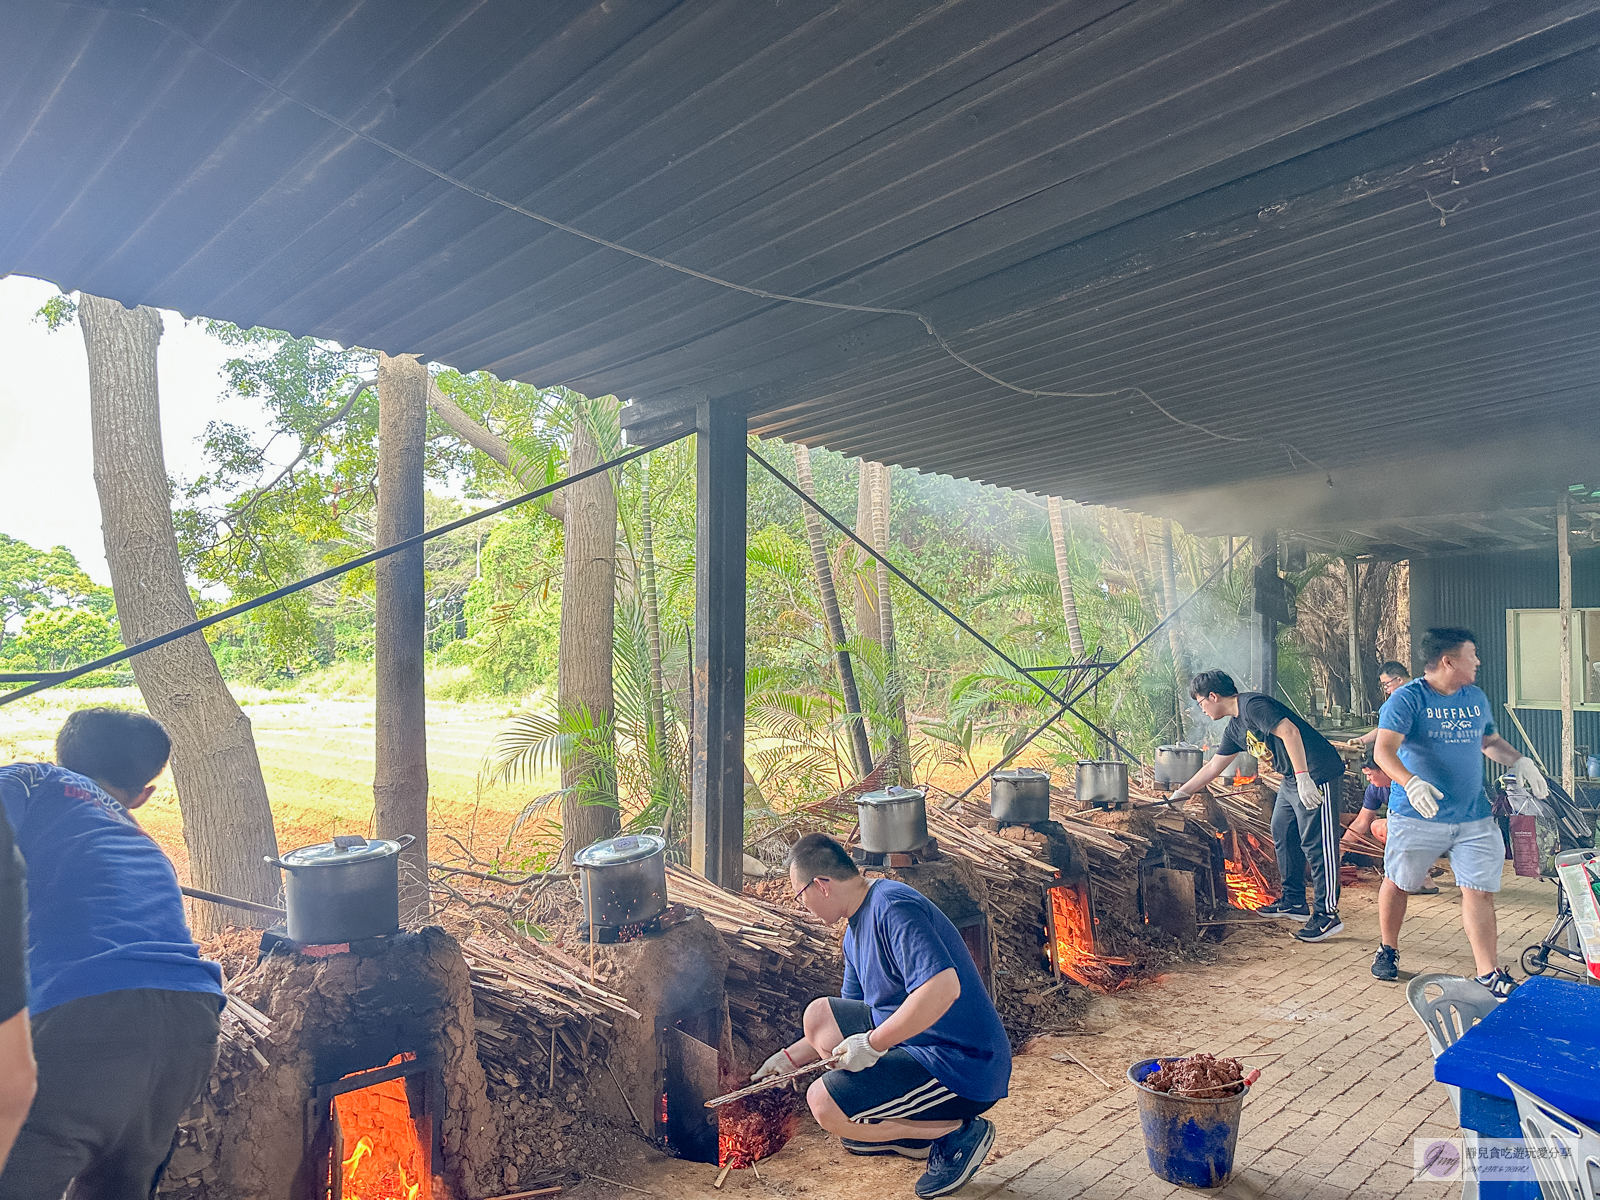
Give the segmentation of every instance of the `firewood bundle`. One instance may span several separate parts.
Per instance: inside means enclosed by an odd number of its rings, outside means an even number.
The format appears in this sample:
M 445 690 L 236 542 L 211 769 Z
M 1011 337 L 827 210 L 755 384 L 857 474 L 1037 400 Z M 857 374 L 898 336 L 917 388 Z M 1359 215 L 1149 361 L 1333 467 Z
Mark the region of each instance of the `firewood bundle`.
M 612 1026 L 617 1017 L 637 1019 L 639 1014 L 621 997 L 587 981 L 583 967 L 554 948 L 522 939 L 521 944 L 471 937 L 463 946 L 472 985 L 478 1057 L 490 1082 L 555 1097 L 565 1092 L 568 1077 L 587 1076 L 592 1059 L 607 1060 Z
M 728 951 L 726 990 L 730 1019 L 735 1033 L 762 1057 L 797 1038 L 806 1004 L 820 996 L 837 995 L 842 982 L 842 957 L 828 930 L 797 908 L 787 910 L 747 895 L 734 895 L 683 868 L 667 864 L 668 900 L 698 908 L 723 938 Z

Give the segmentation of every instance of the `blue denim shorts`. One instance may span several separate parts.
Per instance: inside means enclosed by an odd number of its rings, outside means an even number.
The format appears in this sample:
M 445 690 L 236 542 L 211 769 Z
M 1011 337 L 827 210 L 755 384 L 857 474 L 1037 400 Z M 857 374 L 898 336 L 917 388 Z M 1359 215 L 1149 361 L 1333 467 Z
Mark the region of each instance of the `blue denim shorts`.
M 1447 855 L 1457 884 L 1474 890 L 1493 893 L 1500 891 L 1505 857 L 1505 845 L 1498 825 L 1493 817 L 1455 824 L 1391 814 L 1388 821 L 1384 860 L 1385 875 L 1405 892 L 1416 892 L 1426 885 L 1429 869 L 1437 858 Z

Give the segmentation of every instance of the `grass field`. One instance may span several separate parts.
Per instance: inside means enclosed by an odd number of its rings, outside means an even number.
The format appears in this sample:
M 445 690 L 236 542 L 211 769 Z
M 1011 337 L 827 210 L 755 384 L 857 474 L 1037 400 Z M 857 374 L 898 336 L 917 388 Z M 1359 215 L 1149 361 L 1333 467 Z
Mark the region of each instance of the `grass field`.
M 374 702 L 368 697 L 340 697 L 235 688 L 235 693 L 251 719 L 281 851 L 329 839 L 336 833 L 369 833 L 372 819 L 373 732 Z M 558 786 L 555 776 L 512 787 L 478 788 L 478 771 L 493 736 L 513 710 L 506 701 L 428 701 L 429 796 L 432 832 L 473 838 L 480 854 L 503 841 L 527 801 Z M 0 762 L 53 759 L 53 739 L 65 716 L 75 708 L 104 704 L 143 707 L 136 689 L 54 690 L 0 708 Z M 137 813 L 140 821 L 172 857 L 181 878 L 187 883 L 187 857 L 177 799 L 168 773 L 162 774 L 155 796 Z M 539 841 L 540 828 L 529 822 L 515 839 L 518 853 L 526 853 Z M 449 846 L 433 846 L 435 858 Z

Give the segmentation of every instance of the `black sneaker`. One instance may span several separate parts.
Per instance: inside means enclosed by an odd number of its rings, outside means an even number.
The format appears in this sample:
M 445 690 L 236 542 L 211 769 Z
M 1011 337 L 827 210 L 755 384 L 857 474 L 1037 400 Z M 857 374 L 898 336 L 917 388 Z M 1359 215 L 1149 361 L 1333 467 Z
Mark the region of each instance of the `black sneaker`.
M 859 1156 L 877 1156 L 896 1155 L 915 1160 L 926 1160 L 929 1156 L 932 1139 L 904 1139 L 882 1142 L 868 1142 L 842 1138 L 842 1144 L 847 1153 Z
M 1498 968 L 1491 972 L 1474 977 L 1476 982 L 1483 986 L 1498 1000 L 1505 1000 L 1519 985 L 1504 969 Z
M 1303 918 L 1307 918 L 1311 915 L 1308 905 L 1302 900 L 1297 903 L 1288 897 L 1282 897 L 1278 900 L 1255 911 L 1261 914 L 1272 916 L 1291 916 Z
M 928 1168 L 915 1185 L 915 1194 L 925 1200 L 953 1193 L 965 1186 L 981 1166 L 994 1142 L 995 1132 L 993 1124 L 981 1116 L 967 1121 L 957 1130 L 934 1141 L 931 1147 Z
M 1373 977 L 1382 981 L 1396 981 L 1399 975 L 1398 964 L 1398 952 L 1397 948 L 1381 944 L 1374 957 L 1371 969 Z
M 1301 929 L 1294 934 L 1295 938 L 1304 942 L 1314 943 L 1328 939 L 1343 931 L 1344 926 L 1336 911 L 1335 913 L 1313 915 Z

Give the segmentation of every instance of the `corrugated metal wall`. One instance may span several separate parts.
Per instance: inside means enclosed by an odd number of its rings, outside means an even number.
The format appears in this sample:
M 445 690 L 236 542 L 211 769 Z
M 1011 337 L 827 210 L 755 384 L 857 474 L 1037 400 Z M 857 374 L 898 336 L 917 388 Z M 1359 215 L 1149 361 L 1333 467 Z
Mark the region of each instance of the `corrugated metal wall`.
M 1520 747 L 1523 741 L 1504 710 L 1508 694 L 1506 631 L 1506 609 L 1556 607 L 1558 603 L 1558 569 L 1553 546 L 1549 553 L 1521 552 L 1411 560 L 1410 622 L 1413 648 L 1419 648 L 1422 634 L 1430 626 L 1450 625 L 1470 627 L 1477 635 L 1481 664 L 1478 682 L 1494 704 L 1496 725 L 1508 740 Z M 1520 708 L 1517 714 L 1552 773 L 1559 774 L 1560 713 L 1554 710 Z M 1573 606 L 1600 607 L 1600 550 L 1573 555 Z M 1600 713 L 1579 711 L 1575 715 L 1575 742 L 1600 754 Z

